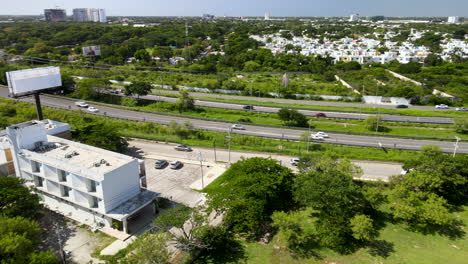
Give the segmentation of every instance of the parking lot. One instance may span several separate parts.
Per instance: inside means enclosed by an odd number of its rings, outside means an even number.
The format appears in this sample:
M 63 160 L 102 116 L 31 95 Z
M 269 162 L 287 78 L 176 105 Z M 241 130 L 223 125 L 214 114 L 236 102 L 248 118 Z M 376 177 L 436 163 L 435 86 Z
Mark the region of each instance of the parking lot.
M 177 169 L 171 169 L 169 164 L 160 169 L 156 169 L 154 165 L 157 159 L 166 159 L 169 163 L 175 158 L 161 155 L 155 155 L 153 152 L 150 156 L 145 156 L 145 161 L 147 180 L 147 189 L 159 193 L 163 197 L 167 198 L 179 203 L 192 207 L 198 205 L 204 201 L 205 197 L 203 193 L 193 190 L 196 189 L 202 189 L 202 172 L 198 161 L 187 159 L 176 159 L 183 163 L 183 165 Z M 223 173 L 225 169 L 223 165 L 217 165 L 205 162 L 203 166 L 203 173 L 204 177 L 203 182 L 205 187 L 210 182 Z

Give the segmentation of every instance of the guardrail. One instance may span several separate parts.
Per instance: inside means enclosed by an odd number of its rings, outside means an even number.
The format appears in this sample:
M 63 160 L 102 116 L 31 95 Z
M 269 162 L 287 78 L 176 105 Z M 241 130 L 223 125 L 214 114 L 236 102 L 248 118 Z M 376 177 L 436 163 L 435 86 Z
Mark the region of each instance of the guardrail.
M 160 115 L 177 117 L 182 118 L 200 120 L 217 122 L 230 123 L 237 123 L 245 125 L 255 126 L 260 127 L 268 127 L 286 129 L 292 129 L 297 130 L 308 131 L 308 128 L 300 127 L 283 126 L 277 125 L 263 124 L 259 124 L 226 120 L 210 118 L 198 117 L 184 115 L 171 113 L 160 112 L 143 109 L 140 109 L 126 106 L 116 105 L 99 102 L 94 101 L 86 100 L 88 102 L 96 105 L 100 105 L 113 108 L 133 111 Z M 311 131 L 321 131 L 330 133 L 351 135 L 364 136 L 384 137 L 391 138 L 413 139 L 418 140 L 429 140 L 444 141 L 453 142 L 456 140 L 447 138 L 427 137 L 420 137 L 400 135 L 392 135 L 373 133 L 350 132 L 346 131 L 326 130 L 321 130 L 311 129 Z M 47 95 L 47 96 L 70 100 L 71 101 L 80 101 L 77 99 L 53 95 Z M 468 142 L 468 140 L 463 139 L 459 142 Z

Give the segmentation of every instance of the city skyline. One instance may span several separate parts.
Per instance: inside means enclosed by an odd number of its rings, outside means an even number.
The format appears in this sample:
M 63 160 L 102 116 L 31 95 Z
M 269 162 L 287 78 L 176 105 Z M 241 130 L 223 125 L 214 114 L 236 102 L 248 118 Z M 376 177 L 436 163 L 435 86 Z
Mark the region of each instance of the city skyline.
M 468 9 L 468 2 L 459 0 L 448 0 L 443 2 L 432 0 L 416 0 L 412 1 L 396 0 L 392 1 L 376 0 L 358 0 L 354 1 L 334 0 L 327 1 L 307 0 L 294 0 L 286 5 L 283 1 L 275 0 L 259 0 L 254 2 L 243 0 L 236 1 L 218 0 L 203 0 L 199 1 L 181 0 L 175 0 L 170 2 L 159 0 L 148 0 L 122 1 L 102 0 L 98 2 L 90 0 L 77 1 L 73 0 L 68 1 L 46 0 L 20 0 L 3 3 L 0 15 L 40 15 L 47 9 L 56 7 L 66 9 L 68 17 L 72 14 L 72 8 L 104 8 L 109 16 L 200 16 L 205 13 L 213 14 L 217 16 L 263 16 L 265 12 L 269 12 L 272 17 L 279 16 L 347 16 L 354 13 L 358 13 L 364 16 L 376 15 L 395 16 L 467 16 L 463 11 Z

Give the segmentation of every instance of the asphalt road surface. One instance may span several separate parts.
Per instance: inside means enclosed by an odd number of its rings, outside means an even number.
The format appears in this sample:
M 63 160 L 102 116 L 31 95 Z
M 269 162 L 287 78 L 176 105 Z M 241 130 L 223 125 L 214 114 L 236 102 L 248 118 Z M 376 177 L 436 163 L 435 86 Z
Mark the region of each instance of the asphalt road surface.
M 370 107 L 395 109 L 395 106 L 391 105 L 378 105 L 374 104 L 354 103 L 323 101 L 302 100 L 286 99 L 281 99 L 260 97 L 248 96 L 229 95 L 221 94 L 204 93 L 196 92 L 189 92 L 190 95 L 194 97 L 205 97 L 225 99 L 250 100 L 264 102 L 271 102 L 289 104 L 319 105 L 331 106 L 342 107 Z M 410 108 L 420 110 L 431 110 L 435 112 L 442 111 L 452 111 L 455 109 L 436 109 L 432 106 L 421 106 L 411 105 Z M 180 92 L 171 90 L 159 89 L 153 89 L 153 92 L 158 92 L 177 95 Z
M 321 142 L 344 145 L 371 147 L 394 148 L 412 150 L 418 150 L 423 146 L 433 144 L 440 146 L 443 151 L 451 153 L 454 149 L 454 142 L 439 141 L 431 140 L 419 140 L 369 136 L 363 136 L 329 133 L 330 137 Z M 169 124 L 172 120 L 180 123 L 188 121 L 197 129 L 208 130 L 222 132 L 228 132 L 232 124 L 218 121 L 211 121 L 164 115 L 113 108 L 114 107 L 96 106 L 100 111 L 95 114 L 116 118 L 152 122 L 164 124 Z M 279 139 L 299 140 L 301 136 L 305 131 L 301 130 L 272 127 L 266 127 L 250 125 L 245 125 L 245 130 L 234 130 L 230 133 L 233 133 Z M 43 105 L 59 108 L 74 110 L 79 109 L 74 105 L 74 101 L 67 98 L 60 98 L 41 95 L 41 100 Z M 458 150 L 459 153 L 468 153 L 468 143 L 460 142 Z M 0 89 L 0 96 L 8 97 L 8 89 Z M 31 102 L 35 100 L 31 97 L 25 97 L 19 100 Z M 83 108 L 82 111 L 88 111 Z
M 393 122 L 404 122 L 423 123 L 446 124 L 453 124 L 453 120 L 450 118 L 441 117 L 413 116 L 396 115 L 386 114 L 381 114 L 382 120 Z M 328 118 L 347 119 L 365 120 L 370 114 L 358 113 L 336 112 L 301 110 L 297 110 L 307 116 L 314 116 L 318 113 L 325 113 Z M 245 106 L 241 104 L 230 103 L 214 102 L 202 100 L 195 100 L 195 104 L 202 107 L 219 108 L 224 109 L 237 110 L 252 111 L 250 110 L 245 110 L 241 107 Z M 151 100 L 169 102 L 175 102 L 179 99 L 172 97 L 153 95 L 148 95 L 146 96 L 140 96 L 140 98 Z M 255 105 L 254 110 L 255 112 L 268 113 L 277 113 L 281 107 L 268 107 Z

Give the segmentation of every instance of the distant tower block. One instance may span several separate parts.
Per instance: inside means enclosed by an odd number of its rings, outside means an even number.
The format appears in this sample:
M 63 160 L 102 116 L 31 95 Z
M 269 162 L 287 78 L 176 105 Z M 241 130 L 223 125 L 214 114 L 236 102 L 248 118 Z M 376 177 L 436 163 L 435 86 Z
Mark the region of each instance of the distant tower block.
M 270 13 L 268 12 L 266 12 L 264 16 L 264 20 L 270 20 Z
M 289 76 L 286 72 L 283 76 L 282 82 L 282 86 L 284 87 L 288 87 L 289 83 Z

